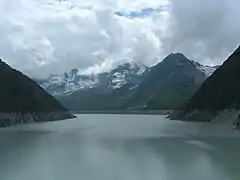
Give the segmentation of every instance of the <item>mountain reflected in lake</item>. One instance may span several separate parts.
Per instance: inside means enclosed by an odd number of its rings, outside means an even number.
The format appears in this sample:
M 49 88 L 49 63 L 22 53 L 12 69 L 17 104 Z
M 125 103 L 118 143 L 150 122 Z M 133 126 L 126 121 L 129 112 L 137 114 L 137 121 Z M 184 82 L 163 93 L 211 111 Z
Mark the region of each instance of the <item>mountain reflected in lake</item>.
M 1 139 L 0 142 L 0 180 L 80 180 L 160 180 L 240 180 L 240 172 L 238 168 L 240 164 L 240 159 L 239 155 L 240 149 L 239 133 L 233 131 L 231 127 L 219 125 L 201 124 L 172 121 L 168 120 L 163 116 L 125 115 L 79 115 L 78 119 L 65 121 L 26 125 L 0 130 Z

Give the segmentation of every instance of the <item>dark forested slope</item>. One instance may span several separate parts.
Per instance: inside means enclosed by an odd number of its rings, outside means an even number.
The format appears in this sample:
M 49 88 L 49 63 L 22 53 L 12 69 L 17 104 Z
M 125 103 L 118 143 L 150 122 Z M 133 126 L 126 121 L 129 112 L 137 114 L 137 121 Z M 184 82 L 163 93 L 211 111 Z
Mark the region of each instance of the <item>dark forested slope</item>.
M 200 121 L 210 121 L 220 113 L 227 110 L 236 110 L 240 109 L 240 48 L 239 46 L 222 65 L 204 82 L 200 88 L 189 102 L 188 102 L 184 111 L 178 114 L 178 118 L 190 119 Z M 226 121 L 230 120 L 230 118 L 227 118 Z M 231 115 L 231 112 L 228 113 Z
M 52 120 L 69 118 L 73 117 L 68 111 L 68 110 L 61 105 L 55 98 L 43 90 L 39 85 L 23 74 L 17 70 L 13 69 L 0 59 L 0 126 L 7 126 L 20 123 L 28 122 L 45 121 Z

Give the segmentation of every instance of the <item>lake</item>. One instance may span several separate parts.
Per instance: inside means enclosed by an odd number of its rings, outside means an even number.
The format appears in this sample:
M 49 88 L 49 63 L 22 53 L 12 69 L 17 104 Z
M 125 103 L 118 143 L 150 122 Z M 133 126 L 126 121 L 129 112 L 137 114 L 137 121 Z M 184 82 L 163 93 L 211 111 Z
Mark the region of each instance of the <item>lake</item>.
M 225 125 L 196 123 L 176 121 L 171 121 L 160 115 L 78 115 L 77 119 L 53 122 L 23 125 L 0 130 L 0 180 L 240 180 L 240 136 L 239 132 L 233 130 L 231 126 Z

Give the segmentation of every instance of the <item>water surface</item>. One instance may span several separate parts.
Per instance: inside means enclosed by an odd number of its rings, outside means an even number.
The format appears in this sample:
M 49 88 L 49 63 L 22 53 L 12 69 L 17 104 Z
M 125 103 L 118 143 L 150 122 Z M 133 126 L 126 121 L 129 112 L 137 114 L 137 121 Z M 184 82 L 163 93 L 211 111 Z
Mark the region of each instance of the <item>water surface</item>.
M 167 120 L 164 116 L 146 115 L 78 115 L 78 119 L 55 122 L 24 125 L 0 130 L 0 180 L 240 180 L 240 159 L 239 155 L 240 149 L 240 135 L 229 126 L 194 123 Z

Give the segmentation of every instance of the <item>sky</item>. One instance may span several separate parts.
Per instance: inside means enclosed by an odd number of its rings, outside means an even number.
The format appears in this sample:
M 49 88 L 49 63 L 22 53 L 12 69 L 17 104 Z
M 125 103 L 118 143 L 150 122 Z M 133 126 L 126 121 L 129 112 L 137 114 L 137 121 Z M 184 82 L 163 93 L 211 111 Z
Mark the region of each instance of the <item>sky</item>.
M 180 52 L 189 58 L 206 65 L 217 65 L 222 63 L 237 47 L 240 43 L 240 18 L 239 14 L 240 8 L 240 2 L 236 0 L 120 0 L 10 0 L 0 0 L 0 57 L 10 65 L 32 77 L 42 78 L 54 74 L 62 73 L 74 68 L 82 69 L 82 73 L 97 73 L 106 71 L 118 65 L 127 61 L 134 62 L 141 62 L 148 66 L 151 66 L 163 60 L 169 53 Z

